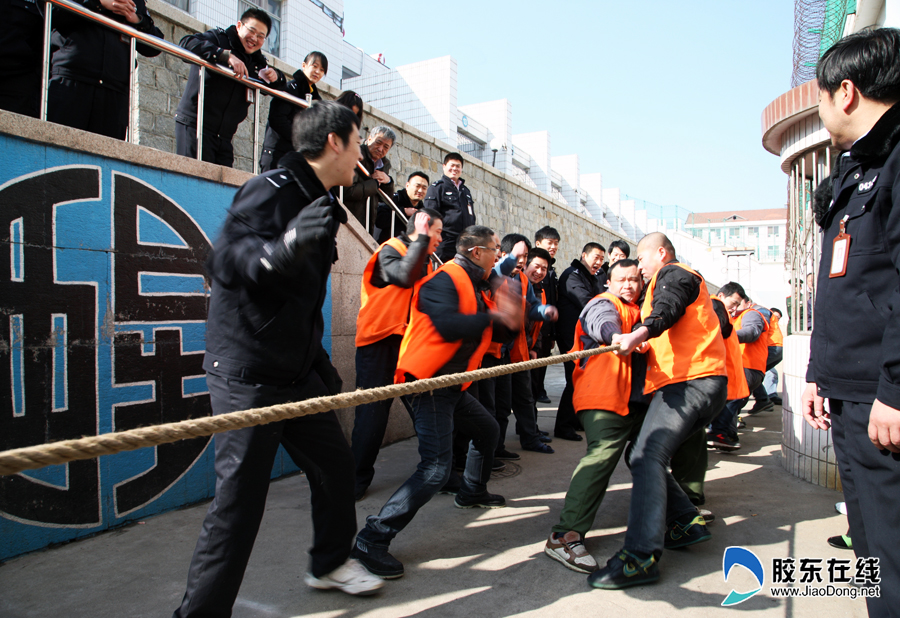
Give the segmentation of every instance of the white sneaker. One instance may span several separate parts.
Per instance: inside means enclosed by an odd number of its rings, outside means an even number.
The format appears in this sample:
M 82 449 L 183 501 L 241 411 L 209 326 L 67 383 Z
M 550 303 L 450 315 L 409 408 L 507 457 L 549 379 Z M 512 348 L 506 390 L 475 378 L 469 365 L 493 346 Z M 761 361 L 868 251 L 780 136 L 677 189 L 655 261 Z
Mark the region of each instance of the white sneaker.
M 847 516 L 847 512 L 845 502 L 839 502 L 835 504 L 835 510 L 839 513 Z
M 384 586 L 382 579 L 369 573 L 357 560 L 350 558 L 343 565 L 331 572 L 318 578 L 309 573 L 305 577 L 305 583 L 311 587 L 324 590 L 337 589 L 349 594 L 362 596 L 374 594 Z
M 569 531 L 557 540 L 551 532 L 543 551 L 550 557 L 572 570 L 582 573 L 591 573 L 599 569 L 598 564 L 585 548 L 580 534 L 574 531 Z

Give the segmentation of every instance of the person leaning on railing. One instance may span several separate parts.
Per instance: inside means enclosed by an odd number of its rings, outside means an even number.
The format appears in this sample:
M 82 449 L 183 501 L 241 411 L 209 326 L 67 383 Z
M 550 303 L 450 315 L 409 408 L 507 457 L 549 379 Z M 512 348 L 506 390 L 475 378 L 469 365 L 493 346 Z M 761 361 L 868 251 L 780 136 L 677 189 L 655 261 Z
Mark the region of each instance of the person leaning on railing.
M 276 98 L 271 102 L 260 163 L 260 173 L 276 168 L 281 157 L 293 150 L 291 140 L 294 118 L 302 108 L 287 100 Z M 309 94 L 313 100 L 323 100 L 316 85 L 328 72 L 328 61 L 325 55 L 317 51 L 308 53 L 299 70 L 293 74 L 293 78 L 285 87 L 285 92 L 303 100 Z
M 261 50 L 271 27 L 271 19 L 264 11 L 252 8 L 244 12 L 237 24 L 226 29 L 217 28 L 201 33 L 185 36 L 178 44 L 209 62 L 229 66 L 238 77 L 264 80 L 272 89 L 283 90 L 285 85 L 285 77 L 281 72 L 267 65 L 267 61 Z M 202 160 L 230 167 L 234 160 L 232 140 L 239 124 L 245 119 L 253 98 L 253 91 L 244 84 L 209 70 L 205 78 L 203 118 Z M 192 65 L 185 91 L 176 112 L 176 152 L 181 155 L 197 158 L 197 121 L 199 89 L 199 66 Z
M 125 139 L 129 122 L 130 38 L 108 27 L 99 24 L 63 8 L 55 8 L 53 20 L 47 117 L 49 121 L 119 139 Z M 163 38 L 163 34 L 155 25 L 147 10 L 144 0 L 74 0 L 90 10 L 155 37 Z M 157 56 L 161 50 L 140 43 L 135 47 L 139 53 L 148 57 Z

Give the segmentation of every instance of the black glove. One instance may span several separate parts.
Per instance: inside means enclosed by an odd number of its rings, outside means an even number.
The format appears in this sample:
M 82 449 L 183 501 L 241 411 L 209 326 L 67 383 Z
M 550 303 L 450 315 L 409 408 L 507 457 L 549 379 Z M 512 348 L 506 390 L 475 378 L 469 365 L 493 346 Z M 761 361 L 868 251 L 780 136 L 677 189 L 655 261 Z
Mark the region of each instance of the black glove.
M 289 274 L 311 248 L 324 239 L 331 238 L 334 219 L 332 215 L 332 204 L 329 196 L 324 196 L 307 205 L 289 224 L 284 234 L 276 242 L 265 244 L 266 255 L 264 265 L 271 270 L 284 274 Z

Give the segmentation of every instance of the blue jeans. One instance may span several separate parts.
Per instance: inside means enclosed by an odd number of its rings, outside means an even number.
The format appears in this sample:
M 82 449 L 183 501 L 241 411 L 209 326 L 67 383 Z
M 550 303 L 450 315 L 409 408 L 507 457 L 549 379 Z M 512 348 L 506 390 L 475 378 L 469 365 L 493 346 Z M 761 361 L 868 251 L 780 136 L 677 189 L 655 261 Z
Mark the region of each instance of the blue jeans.
M 654 394 L 642 426 L 629 457 L 629 464 L 633 479 L 627 531 L 624 546 L 629 551 L 659 556 L 663 551 L 666 525 L 684 515 L 696 513 L 696 509 L 669 471 L 670 460 L 683 442 L 693 434 L 707 425 L 716 412 L 722 409 L 727 397 L 727 379 L 722 376 L 712 376 L 664 386 Z
M 778 378 L 777 371 L 773 368 L 783 360 L 783 347 L 779 346 L 770 346 L 768 350 L 765 376 L 763 381 L 752 393 L 753 398 L 757 401 L 766 401 L 771 395 L 776 394 Z
M 741 399 L 729 401 L 727 403 L 712 423 L 711 429 L 713 434 L 722 433 L 729 437 L 733 437 L 737 435 L 737 416 L 749 400 L 749 396 Z M 753 393 L 761 384 L 765 374 L 761 371 L 745 368 L 744 371 L 748 386 L 749 392 Z
M 497 422 L 476 399 L 466 392 L 462 392 L 455 386 L 409 396 L 409 402 L 415 414 L 415 428 L 418 435 L 418 451 L 421 459 L 414 473 L 390 498 L 377 515 L 368 516 L 366 525 L 357 536 L 357 544 L 387 548 L 393 538 L 408 525 L 415 515 L 446 483 L 451 471 L 454 422 L 462 434 L 472 437 L 459 495 L 474 496 L 486 493 L 499 433 Z

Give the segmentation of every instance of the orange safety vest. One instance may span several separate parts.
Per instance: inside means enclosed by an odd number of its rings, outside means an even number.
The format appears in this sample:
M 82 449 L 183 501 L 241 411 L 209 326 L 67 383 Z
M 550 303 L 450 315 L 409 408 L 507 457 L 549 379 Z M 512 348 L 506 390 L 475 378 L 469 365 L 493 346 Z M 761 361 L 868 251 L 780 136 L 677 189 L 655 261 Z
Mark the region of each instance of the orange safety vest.
M 733 329 L 732 335 L 724 340 L 726 352 L 726 368 L 728 381 L 727 388 L 727 401 L 742 399 L 749 396 L 749 389 L 743 369 L 741 350 L 736 334 Z M 718 297 L 711 295 L 712 302 L 722 302 Z M 734 321 L 729 314 L 729 321 L 734 327 Z
M 533 322 L 532 327 L 530 334 L 531 344 L 529 350 L 533 349 L 536 344 L 539 333 L 542 327 L 544 322 L 537 320 Z M 543 289 L 541 289 L 541 305 L 546 305 L 546 291 Z
M 769 342 L 769 338 L 767 334 L 769 330 L 769 325 L 763 314 L 756 309 L 750 308 L 739 315 L 735 321 L 735 329 L 740 331 L 743 319 L 750 311 L 756 312 L 762 318 L 764 325 L 764 331 L 755 342 L 748 343 L 741 343 L 743 367 L 749 369 L 765 372 L 767 360 Z
M 769 335 L 769 347 L 783 347 L 783 334 L 779 325 L 779 318 L 777 313 L 772 312 L 771 316 Z
M 529 360 L 528 350 L 524 330 L 521 328 L 511 345 L 510 356 L 511 362 L 519 362 L 523 360 Z M 486 353 L 498 359 L 501 357 L 503 343 L 491 341 Z M 523 287 L 521 289 L 523 316 L 526 306 L 527 288 Z M 498 288 L 501 287 L 509 288 L 510 277 L 503 277 L 503 280 Z M 527 279 L 520 271 L 520 285 L 524 286 L 528 284 Z
M 475 290 L 467 273 L 460 265 L 448 261 L 442 267 L 416 284 L 410 309 L 410 321 L 401 343 L 394 383 L 406 382 L 406 373 L 418 379 L 426 379 L 432 377 L 451 360 L 462 345 L 462 341 L 446 341 L 441 337 L 428 315 L 418 310 L 418 297 L 420 289 L 439 273 L 443 272 L 450 276 L 455 286 L 459 300 L 458 313 L 470 315 L 477 313 L 478 304 Z M 485 329 L 478 347 L 468 361 L 466 372 L 478 368 L 491 340 L 492 325 Z M 488 307 L 492 309 L 496 307 L 492 300 L 482 292 L 482 296 Z M 462 384 L 462 390 L 466 390 L 472 382 Z
M 685 313 L 677 322 L 658 337 L 649 340 L 649 352 L 647 360 L 647 373 L 644 392 L 650 394 L 667 385 L 710 376 L 727 376 L 725 361 L 725 347 L 717 317 L 713 309 L 705 281 L 701 275 L 684 264 L 673 262 L 667 265 L 673 265 L 701 278 L 701 285 L 697 299 L 685 308 Z M 641 310 L 642 321 L 652 313 L 652 302 L 658 275 L 658 271 L 650 281 L 644 303 Z
M 623 416 L 628 415 L 632 381 L 631 356 L 618 356 L 613 353 L 605 353 L 577 362 L 572 376 L 573 390 L 572 400 L 575 411 L 590 410 L 606 410 Z M 615 305 L 621 319 L 621 332 L 630 333 L 634 325 L 640 321 L 640 309 L 636 304 L 626 302 L 607 291 L 594 298 L 605 298 Z M 575 331 L 575 344 L 570 352 L 580 351 L 584 349 L 584 332 L 579 318 Z
M 398 238 L 394 237 L 382 244 L 369 260 L 364 270 L 361 286 L 361 306 L 357 319 L 355 344 L 359 347 L 374 343 L 392 335 L 404 335 L 409 317 L 409 308 L 413 293 L 413 288 L 405 288 L 395 285 L 388 285 L 380 289 L 372 284 L 373 274 L 380 251 L 386 246 L 390 246 L 403 256 L 407 255 L 408 247 Z M 431 261 L 427 260 L 427 275 L 434 271 Z

